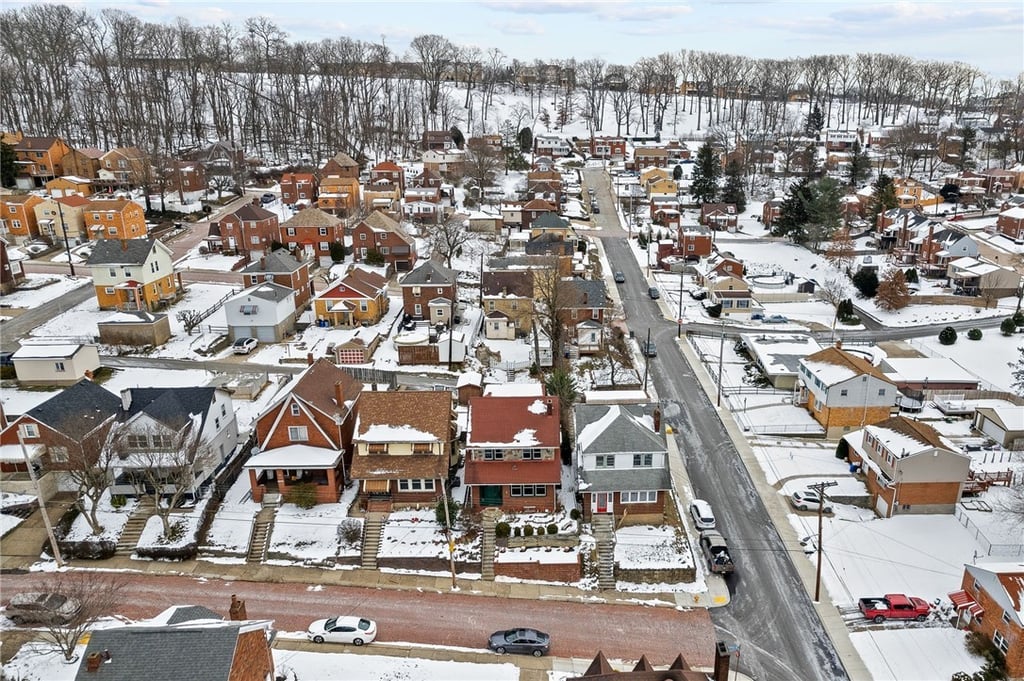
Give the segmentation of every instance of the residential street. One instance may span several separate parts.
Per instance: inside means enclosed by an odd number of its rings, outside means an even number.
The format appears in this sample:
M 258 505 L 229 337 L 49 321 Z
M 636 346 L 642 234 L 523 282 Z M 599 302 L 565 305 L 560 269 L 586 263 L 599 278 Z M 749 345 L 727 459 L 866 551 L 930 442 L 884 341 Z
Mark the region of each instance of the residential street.
M 601 237 L 609 262 L 626 275 L 626 283 L 619 285 L 627 324 L 637 337 L 646 337 L 648 328 L 660 351 L 658 357 L 650 360 L 649 374 L 661 400 L 667 423 L 672 427 L 695 493 L 713 504 L 723 534 L 729 539 L 738 568 L 731 581 L 732 600 L 728 606 L 711 611 L 720 638 L 740 643 L 743 672 L 757 679 L 812 679 L 831 680 L 848 678 L 799 578 L 781 540 L 755 490 L 750 477 L 705 393 L 694 378 L 693 371 L 675 344 L 677 325 L 665 319 L 658 304 L 647 296 L 648 285 L 627 244 L 621 229 L 606 231 Z M 602 192 L 600 178 L 593 178 L 599 194 L 611 202 L 607 181 Z M 603 171 L 588 171 L 588 178 Z

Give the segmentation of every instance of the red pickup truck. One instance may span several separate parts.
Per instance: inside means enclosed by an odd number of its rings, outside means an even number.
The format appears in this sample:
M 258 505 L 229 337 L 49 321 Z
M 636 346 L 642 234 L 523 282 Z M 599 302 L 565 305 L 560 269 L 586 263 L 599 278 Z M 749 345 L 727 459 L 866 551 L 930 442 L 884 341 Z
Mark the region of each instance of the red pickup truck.
M 865 617 L 877 623 L 881 623 L 887 619 L 914 619 L 918 621 L 925 621 L 932 607 L 924 600 L 916 597 L 911 597 L 901 594 L 887 594 L 883 597 L 871 597 L 859 599 L 859 609 Z

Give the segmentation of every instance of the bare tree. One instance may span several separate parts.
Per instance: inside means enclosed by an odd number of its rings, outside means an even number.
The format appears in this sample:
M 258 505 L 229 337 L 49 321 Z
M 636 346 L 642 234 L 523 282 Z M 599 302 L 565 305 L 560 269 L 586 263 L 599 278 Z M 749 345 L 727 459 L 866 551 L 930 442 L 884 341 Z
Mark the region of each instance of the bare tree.
M 825 253 L 826 259 L 834 266 L 839 269 L 845 269 L 850 267 L 853 263 L 855 256 L 855 249 L 848 230 L 841 228 L 837 229 Z
M 577 289 L 573 285 L 572 280 L 564 278 L 559 270 L 558 257 L 550 257 L 546 267 L 534 270 L 534 292 L 536 317 L 542 329 L 550 340 L 555 369 L 564 365 L 563 346 L 569 337 L 565 326 L 567 310 L 579 304 Z
M 905 275 L 901 268 L 895 267 L 887 271 L 880 280 L 875 298 L 876 306 L 884 310 L 899 310 L 907 306 L 910 300 L 910 294 Z
M 110 427 L 112 416 L 83 437 L 81 442 L 74 446 L 67 447 L 68 457 L 64 474 L 69 481 L 75 485 L 78 494 L 75 503 L 76 508 L 83 514 L 89 524 L 92 534 L 97 535 L 103 532 L 104 528 L 97 514 L 97 507 L 101 498 L 109 486 L 112 478 L 110 456 L 104 449 L 104 443 Z
M 63 603 L 77 604 L 77 609 L 69 618 L 54 617 L 41 624 L 47 642 L 69 662 L 75 661 L 75 652 L 81 638 L 99 619 L 112 613 L 120 601 L 120 593 L 124 586 L 124 577 L 109 573 L 91 573 L 56 572 L 45 575 L 32 590 L 54 595 Z
M 504 165 L 503 153 L 499 150 L 492 147 L 478 138 L 469 144 L 464 157 L 464 170 L 465 176 L 472 178 L 480 189 L 482 195 L 484 188 L 493 184 L 494 177 L 500 172 Z
M 441 256 L 444 260 L 445 266 L 450 268 L 452 259 L 469 239 L 469 233 L 462 215 L 455 213 L 437 225 L 432 227 L 427 237 L 432 252 Z
M 410 43 L 410 49 L 418 61 L 417 68 L 424 87 L 426 112 L 432 115 L 437 114 L 440 100 L 441 86 L 445 76 L 456 58 L 459 49 L 443 36 L 432 34 L 415 36 Z

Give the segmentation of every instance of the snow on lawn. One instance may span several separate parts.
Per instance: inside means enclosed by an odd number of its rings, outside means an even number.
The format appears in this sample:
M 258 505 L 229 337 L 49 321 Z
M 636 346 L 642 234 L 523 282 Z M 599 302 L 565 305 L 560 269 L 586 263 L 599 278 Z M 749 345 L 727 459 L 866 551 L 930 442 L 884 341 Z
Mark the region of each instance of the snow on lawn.
M 848 463 L 835 457 L 836 443 L 802 440 L 795 440 L 763 438 L 753 441 L 751 445 L 764 473 L 767 482 L 772 485 L 793 477 L 819 476 L 831 479 L 850 476 Z
M 658 526 L 640 525 L 620 528 L 615 534 L 614 560 L 619 567 L 625 569 L 650 569 L 685 568 L 693 566 L 692 554 L 688 547 L 684 533 L 672 526 Z
M 412 557 L 417 558 L 440 558 L 447 559 L 449 555 L 445 535 L 440 524 L 436 522 L 433 508 L 419 510 L 397 511 L 389 515 L 383 528 L 380 543 L 379 557 L 384 558 Z M 462 536 L 457 526 L 452 530 L 452 537 L 455 544 L 455 560 L 479 560 L 480 546 L 479 536 L 474 535 Z
M 54 338 L 67 337 L 98 336 L 97 322 L 103 321 L 116 314 L 116 311 L 100 311 L 97 300 L 92 297 L 33 329 L 30 334 L 35 337 Z
M 966 631 L 949 628 L 916 628 L 855 632 L 850 634 L 851 641 L 870 672 L 873 681 L 904 681 L 934 679 L 949 679 L 955 672 L 962 671 L 971 674 L 980 670 L 984 660 L 969 653 L 965 646 Z
M 74 278 L 65 275 L 43 274 L 31 274 L 26 274 L 26 283 L 21 285 L 19 289 L 3 296 L 5 306 L 13 308 L 33 308 L 56 299 L 74 289 L 91 284 L 91 278 L 86 276 L 78 276 Z M 53 282 L 46 285 L 41 285 L 47 281 Z
M 137 504 L 136 500 L 126 499 L 124 504 L 118 509 L 111 504 L 111 496 L 108 488 L 102 495 L 97 506 L 97 519 L 104 530 L 98 535 L 92 534 L 92 529 L 88 521 L 88 512 L 80 513 L 75 519 L 65 539 L 69 541 L 92 541 L 105 540 L 117 543 L 125 526 Z M 83 503 L 88 507 L 89 501 L 83 498 Z
M 961 331 L 955 344 L 947 346 L 938 342 L 937 335 L 915 339 L 911 344 L 924 347 L 928 355 L 946 357 L 952 359 L 969 371 L 1001 390 L 1011 390 L 1012 378 L 1008 364 L 1021 358 L 1020 350 L 1024 345 L 1024 337 L 1018 334 L 1013 336 L 1004 336 L 995 328 L 984 331 L 982 339 L 978 341 L 970 341 Z
M 347 504 L 317 504 L 308 510 L 286 502 L 276 512 L 268 555 L 274 557 L 266 562 L 273 564 L 295 561 L 323 561 L 338 555 L 339 535 L 339 528 L 347 517 Z
M 490 664 L 435 660 L 410 657 L 398 657 L 329 653 L 314 653 L 275 649 L 273 653 L 278 677 L 288 681 L 311 679 L 326 681 L 357 679 L 361 681 L 382 681 L 398 679 L 416 679 L 420 681 L 476 681 L 483 678 L 492 681 L 518 681 L 520 674 L 518 667 L 513 663 L 505 662 Z
M 204 548 L 212 551 L 245 554 L 248 550 L 253 519 L 262 505 L 252 500 L 248 473 L 243 472 L 226 493 L 208 530 Z
M 1001 300 L 999 306 L 992 308 L 974 307 L 970 305 L 918 305 L 912 304 L 900 310 L 890 311 L 882 310 L 875 305 L 875 301 L 857 300 L 855 304 L 886 327 L 899 327 L 989 319 L 995 317 L 1002 318 L 1012 315 L 1016 304 L 1016 298 Z M 999 333 L 994 328 L 990 333 Z
M 195 542 L 198 530 L 208 499 L 203 499 L 186 512 L 173 511 L 169 518 L 172 530 L 177 536 L 172 539 L 165 538 L 163 534 L 163 523 L 159 516 L 154 515 L 148 519 L 144 529 L 136 546 L 138 548 L 179 548 Z
M 197 245 L 182 258 L 175 263 L 177 270 L 204 270 L 209 271 L 232 272 L 234 267 L 243 259 L 238 256 L 228 256 L 217 253 L 200 254 L 199 250 L 201 246 Z

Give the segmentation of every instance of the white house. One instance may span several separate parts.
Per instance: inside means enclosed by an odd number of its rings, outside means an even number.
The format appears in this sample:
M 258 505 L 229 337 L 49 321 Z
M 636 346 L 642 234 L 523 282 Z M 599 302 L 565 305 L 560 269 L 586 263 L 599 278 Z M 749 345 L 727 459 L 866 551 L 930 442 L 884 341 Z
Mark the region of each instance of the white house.
M 1014 405 L 1007 405 L 976 407 L 972 426 L 978 431 L 991 438 L 1005 448 L 1012 450 L 1024 450 L 1024 408 Z
M 27 385 L 71 385 L 86 377 L 90 377 L 100 366 L 98 346 L 91 344 L 67 343 L 41 343 L 23 345 L 12 356 L 17 378 L 20 383 Z
M 244 290 L 224 303 L 230 338 L 254 337 L 261 342 L 270 343 L 282 341 L 287 332 L 294 330 L 296 309 L 295 304 L 296 291 L 268 281 L 264 283 Z
M 572 149 L 571 145 L 562 137 L 549 135 L 537 135 L 534 139 L 534 151 L 535 155 L 546 155 L 554 157 L 562 157 L 571 155 Z
M 811 415 L 825 428 L 827 437 L 836 437 L 855 429 L 889 418 L 896 402 L 898 392 L 896 385 L 866 359 L 856 356 L 837 347 L 828 347 L 799 360 L 798 377 L 798 403 L 806 406 Z

